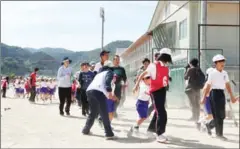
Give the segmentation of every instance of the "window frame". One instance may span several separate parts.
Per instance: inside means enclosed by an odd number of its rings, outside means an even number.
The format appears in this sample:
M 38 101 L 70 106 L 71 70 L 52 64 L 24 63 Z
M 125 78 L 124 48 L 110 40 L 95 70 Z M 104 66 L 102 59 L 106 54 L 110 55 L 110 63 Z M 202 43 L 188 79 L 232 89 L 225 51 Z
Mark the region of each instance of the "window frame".
M 186 38 L 188 33 L 187 28 L 187 18 L 183 19 L 183 20 L 179 22 L 179 40 L 185 39 Z

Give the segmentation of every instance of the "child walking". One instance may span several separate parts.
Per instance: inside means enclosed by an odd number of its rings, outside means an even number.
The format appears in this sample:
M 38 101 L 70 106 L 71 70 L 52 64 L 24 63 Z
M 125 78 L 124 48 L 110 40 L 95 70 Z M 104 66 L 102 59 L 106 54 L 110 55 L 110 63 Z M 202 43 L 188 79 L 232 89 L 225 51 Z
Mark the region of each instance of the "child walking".
M 71 99 L 74 104 L 75 102 L 75 96 L 77 88 L 77 85 L 76 80 L 73 80 L 72 84 L 71 93 Z
M 216 137 L 223 140 L 227 140 L 228 139 L 223 136 L 223 124 L 225 117 L 225 105 L 226 101 L 224 91 L 225 87 L 226 88 L 230 96 L 232 103 L 236 103 L 236 99 L 233 95 L 231 88 L 229 79 L 228 74 L 224 69 L 226 58 L 222 55 L 219 54 L 213 57 L 213 61 L 215 64 L 215 69 L 209 73 L 208 79 L 207 82 L 207 86 L 204 92 L 201 102 L 203 105 L 206 101 L 206 97 L 210 92 L 210 100 L 211 110 L 213 115 L 213 119 L 209 122 L 206 125 L 207 130 L 209 135 L 212 135 L 211 129 L 215 128 L 216 133 Z
M 156 141 L 162 143 L 164 143 L 169 140 L 164 136 L 165 130 L 166 132 L 167 116 L 167 112 L 165 108 L 166 96 L 167 87 L 169 82 L 169 69 L 167 65 L 167 64 L 172 63 L 171 50 L 172 49 L 164 48 L 160 50 L 160 54 L 156 62 L 150 64 L 146 70 L 139 76 L 133 89 L 134 94 L 136 92 L 139 86 L 140 81 L 141 82 L 145 75 L 150 74 L 150 79 L 151 81 L 149 89 L 150 95 L 154 106 L 155 112 L 153 117 L 148 128 L 148 133 L 150 134 L 156 133 L 157 135 Z
M 204 105 L 204 110 L 202 116 L 200 117 L 198 122 L 197 123 L 197 127 L 200 131 L 202 127 L 203 128 L 204 128 L 207 122 L 213 119 L 211 108 L 210 101 L 210 96 L 211 95 L 207 94 L 206 101 Z M 206 81 L 208 80 L 208 76 L 210 72 L 214 70 L 214 68 L 210 67 L 212 68 L 208 68 L 206 72 Z M 206 90 L 207 84 L 206 82 L 205 85 L 203 89 L 204 90 Z
M 148 115 L 148 108 L 150 97 L 149 93 L 148 90 L 149 92 L 150 80 L 150 75 L 148 74 L 146 75 L 145 75 L 143 79 L 140 83 L 139 88 L 139 92 L 138 99 L 136 105 L 136 109 L 139 116 L 139 117 L 135 125 L 136 126 L 131 127 L 131 132 L 133 131 L 137 131 L 139 130 L 139 126 L 147 119 Z
M 112 121 L 114 117 L 114 113 L 116 109 L 115 108 L 115 102 L 118 102 L 119 99 L 115 100 L 109 99 L 105 100 L 107 101 L 108 113 L 110 122 L 112 122 Z M 113 78 L 111 86 L 112 84 L 112 93 L 114 96 L 115 85 L 116 77 L 118 76 L 114 75 Z M 100 121 L 102 122 L 101 118 Z

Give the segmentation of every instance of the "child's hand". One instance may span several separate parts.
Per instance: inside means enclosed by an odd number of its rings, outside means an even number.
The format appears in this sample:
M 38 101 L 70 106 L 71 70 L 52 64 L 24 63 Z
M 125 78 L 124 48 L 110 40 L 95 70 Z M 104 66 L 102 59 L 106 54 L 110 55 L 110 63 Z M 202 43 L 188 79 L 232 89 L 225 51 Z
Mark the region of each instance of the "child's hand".
M 120 101 L 119 100 L 114 94 L 112 100 L 116 102 Z

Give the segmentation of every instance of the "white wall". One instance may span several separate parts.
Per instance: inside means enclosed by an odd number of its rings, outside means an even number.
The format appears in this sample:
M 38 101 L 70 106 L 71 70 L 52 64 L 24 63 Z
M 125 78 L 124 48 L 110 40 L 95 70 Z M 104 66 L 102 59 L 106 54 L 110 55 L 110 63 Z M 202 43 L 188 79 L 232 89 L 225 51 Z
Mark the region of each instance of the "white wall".
M 179 10 L 178 9 L 186 3 L 188 2 L 186 1 L 170 1 L 170 15 L 169 15 L 170 17 L 165 18 L 165 9 L 163 8 L 161 12 L 161 14 L 158 21 L 158 24 L 162 23 L 166 23 L 176 21 L 177 26 L 176 31 L 176 43 L 175 48 L 189 48 L 189 6 L 188 4 Z M 183 19 L 187 19 L 187 37 L 181 40 L 179 40 L 179 24 Z M 184 58 L 188 57 L 187 56 L 187 51 L 185 50 L 181 51 L 177 51 L 175 54 L 177 55 L 172 57 L 174 58 L 172 59 L 176 60 Z M 177 11 L 174 15 L 173 13 L 176 11 Z M 173 15 L 171 16 L 172 13 Z M 166 5 L 165 6 L 166 8 Z
M 235 64 L 239 64 L 239 27 L 207 27 L 207 48 L 217 48 L 225 50 L 223 52 L 225 56 L 226 56 L 228 60 L 227 63 L 232 65 Z M 209 3 L 207 12 L 208 14 L 207 20 L 208 24 L 230 24 L 239 25 L 239 3 Z

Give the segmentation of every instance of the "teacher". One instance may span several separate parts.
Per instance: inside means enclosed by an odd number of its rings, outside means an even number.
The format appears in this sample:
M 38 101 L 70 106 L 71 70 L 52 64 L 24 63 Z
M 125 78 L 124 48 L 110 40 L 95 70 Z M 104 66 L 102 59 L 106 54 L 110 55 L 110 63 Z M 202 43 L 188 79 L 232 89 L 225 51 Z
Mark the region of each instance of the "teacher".
M 67 57 L 65 57 L 62 62 L 62 66 L 58 69 L 57 79 L 58 83 L 58 88 L 60 104 L 59 106 L 60 114 L 61 115 L 63 116 L 64 114 L 63 110 L 65 102 L 66 100 L 67 104 L 65 108 L 65 111 L 67 115 L 70 115 L 71 96 L 71 84 L 73 77 L 72 78 L 73 74 L 72 69 L 69 65 L 72 61 Z

